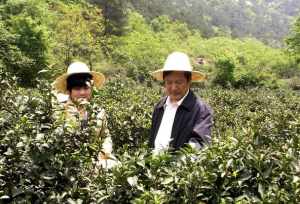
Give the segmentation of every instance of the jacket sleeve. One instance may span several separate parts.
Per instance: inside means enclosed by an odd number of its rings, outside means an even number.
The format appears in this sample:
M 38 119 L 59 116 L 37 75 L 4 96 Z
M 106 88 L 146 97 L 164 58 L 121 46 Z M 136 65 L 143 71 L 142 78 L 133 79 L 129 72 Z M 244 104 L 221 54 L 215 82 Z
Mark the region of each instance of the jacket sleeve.
M 211 130 L 213 122 L 213 115 L 212 111 L 210 107 L 203 103 L 201 103 L 200 108 L 200 110 L 197 116 L 197 118 L 194 126 L 193 129 L 192 135 L 190 141 L 189 139 L 189 144 L 193 145 L 191 146 L 195 145 L 198 149 L 202 147 L 206 144 L 210 144 L 211 142 Z

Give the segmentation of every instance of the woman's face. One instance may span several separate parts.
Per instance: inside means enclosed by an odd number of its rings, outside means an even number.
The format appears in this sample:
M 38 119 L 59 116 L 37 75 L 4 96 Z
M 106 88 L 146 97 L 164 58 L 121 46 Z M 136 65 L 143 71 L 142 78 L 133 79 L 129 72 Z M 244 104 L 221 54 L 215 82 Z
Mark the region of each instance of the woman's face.
M 77 86 L 79 87 L 73 87 L 70 92 L 69 94 L 72 101 L 77 101 L 84 100 L 84 99 L 88 101 L 90 101 L 92 94 L 92 90 L 90 86 L 85 86 L 81 87 Z

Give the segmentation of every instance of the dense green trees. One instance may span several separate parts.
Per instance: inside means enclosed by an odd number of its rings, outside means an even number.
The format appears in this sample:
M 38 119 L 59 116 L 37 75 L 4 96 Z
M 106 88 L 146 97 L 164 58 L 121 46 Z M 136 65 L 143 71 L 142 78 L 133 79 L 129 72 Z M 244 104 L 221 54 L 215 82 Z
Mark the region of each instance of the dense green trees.
M 9 1 L 5 4 L 1 5 L 0 9 L 1 19 L 1 28 L 3 35 L 1 35 L 2 41 L 4 41 L 4 49 L 1 56 L 3 63 L 7 69 L 6 70 L 16 75 L 20 83 L 25 86 L 33 86 L 36 82 L 37 75 L 39 71 L 45 68 L 47 64 L 49 36 L 49 30 L 46 22 L 49 18 L 48 14 L 45 10 L 45 4 L 35 0 L 29 1 Z
M 92 67 L 102 59 L 101 45 L 103 40 L 104 30 L 103 19 L 101 14 L 101 10 L 95 7 L 89 6 L 85 4 L 76 4 L 72 5 L 64 4 L 58 2 L 53 4 L 53 10 L 56 14 L 54 23 L 51 25 L 52 27 L 53 38 L 52 51 L 53 60 L 56 67 L 67 67 L 74 59 L 87 61 L 86 62 Z
M 201 30 L 204 36 L 225 35 L 230 35 L 233 37 L 248 37 L 253 36 L 273 46 L 283 45 L 280 42 L 288 32 L 290 22 L 292 17 L 298 14 L 300 3 L 298 0 L 281 1 L 279 0 L 261 1 L 253 0 L 241 0 L 237 1 L 233 0 L 227 0 L 223 1 L 219 0 L 183 0 L 159 0 L 141 1 L 127 0 L 135 9 L 144 14 L 146 18 L 152 19 L 161 15 L 167 15 L 174 19 L 185 22 L 190 26 Z
M 291 79 L 290 82 L 290 86 L 294 89 L 300 89 L 300 16 L 298 16 L 293 26 L 292 32 L 290 34 L 287 38 L 286 41 L 288 48 L 288 50 L 294 58 L 295 61 L 294 64 L 293 68 L 288 71 L 285 71 L 286 75 L 289 75 Z
M 162 67 L 164 59 L 168 54 L 174 50 L 181 50 L 186 52 L 190 55 L 195 68 L 207 73 L 209 75 L 209 79 L 215 82 L 220 82 L 220 80 L 214 80 L 215 76 L 218 78 L 223 71 L 214 67 L 219 67 L 218 63 L 224 59 L 230 59 L 231 63 L 234 68 L 231 72 L 232 77 L 230 79 L 230 84 L 237 87 L 252 86 L 259 86 L 278 87 L 276 79 L 281 78 L 283 70 L 287 70 L 290 66 L 291 62 L 286 54 L 281 49 L 273 49 L 254 39 L 233 39 L 226 37 L 216 37 L 208 39 L 202 38 L 200 32 L 189 29 L 187 25 L 176 21 L 171 21 L 169 17 L 163 16 L 154 19 L 148 24 L 144 18 L 139 14 L 134 12 L 129 12 L 127 30 L 126 34 L 118 38 L 112 37 L 111 55 L 114 62 L 121 64 L 126 67 L 130 76 L 144 76 L 152 70 Z M 206 63 L 202 66 L 197 63 L 197 58 L 204 58 Z
M 89 2 L 92 2 L 98 5 L 102 8 L 102 13 L 105 20 L 105 35 L 116 35 L 121 36 L 124 32 L 124 28 L 122 28 L 126 25 L 127 21 L 126 10 L 127 6 L 127 2 L 123 0 L 108 0 L 110 1 L 104 0 L 92 0 Z
M 221 72 L 217 73 L 215 67 L 219 67 L 218 62 L 225 57 L 232 59 L 231 63 L 235 67 L 232 73 L 231 84 L 237 87 L 249 86 L 261 86 L 278 87 L 276 79 L 287 76 L 288 70 L 294 67 L 288 56 L 278 49 L 272 49 L 253 39 L 232 39 L 228 37 L 217 37 L 206 39 L 202 37 L 206 29 L 194 30 L 190 28 L 190 24 L 172 20 L 169 16 L 161 16 L 148 20 L 140 14 L 133 11 L 125 11 L 124 4 L 117 1 L 109 2 L 98 2 L 100 8 L 82 1 L 67 2 L 56 0 L 48 1 L 38 1 L 34 0 L 24 1 L 11 0 L 1 6 L 1 36 L 2 40 L 1 61 L 3 67 L 12 74 L 18 76 L 20 84 L 27 86 L 34 86 L 35 80 L 39 77 L 38 72 L 45 69 L 49 70 L 47 77 L 63 72 L 71 60 L 82 60 L 88 63 L 92 69 L 103 68 L 104 64 L 111 63 L 110 67 L 119 67 L 130 76 L 144 82 L 150 71 L 161 67 L 167 54 L 175 50 L 180 50 L 188 53 L 191 57 L 196 69 L 208 73 L 210 81 L 218 82 L 213 78 L 220 77 Z M 186 8 L 196 2 L 182 1 L 181 3 L 176 2 L 180 8 Z M 197 58 L 204 58 L 206 63 L 200 66 L 197 62 Z M 213 3 L 220 6 L 224 4 L 217 1 Z M 117 9 L 112 13 L 108 12 L 109 9 Z M 225 30 L 217 29 L 216 31 L 224 33 Z M 149 6 L 155 3 L 157 1 L 150 1 Z M 109 73 L 114 72 L 106 68 Z M 141 7 L 144 2 L 139 2 Z M 196 7 L 190 9 L 201 9 Z M 213 29 L 218 27 L 209 27 Z
M 300 15 L 295 22 L 293 26 L 292 32 L 288 38 L 287 37 L 287 42 L 290 53 L 291 52 L 295 55 L 299 57 L 300 55 Z
M 135 77 L 135 76 L 144 78 L 152 70 L 161 67 L 164 60 L 168 53 L 174 50 L 178 49 L 187 51 L 191 44 L 190 41 L 199 37 L 199 40 L 201 40 L 199 33 L 190 31 L 185 24 L 183 24 L 176 22 L 172 23 L 168 17 L 162 16 L 155 19 L 149 24 L 147 24 L 144 18 L 139 14 L 134 12 L 130 12 L 128 18 L 128 24 L 126 27 L 127 33 L 119 38 L 113 37 L 112 38 L 111 56 L 115 63 L 119 63 L 126 67 L 129 75 Z M 183 41 L 187 43 L 182 43 Z
M 40 70 L 48 70 L 48 76 L 63 72 L 69 63 L 73 60 L 84 60 L 90 65 L 92 69 L 103 59 L 101 48 L 104 42 L 104 21 L 100 9 L 80 1 L 71 3 L 64 3 L 58 0 L 46 1 L 40 1 L 34 0 L 24 1 L 12 0 L 0 5 L 0 19 L 1 39 L 3 48 L 1 51 L 1 60 L 4 68 L 12 74 L 17 76 L 20 85 L 34 87 Z

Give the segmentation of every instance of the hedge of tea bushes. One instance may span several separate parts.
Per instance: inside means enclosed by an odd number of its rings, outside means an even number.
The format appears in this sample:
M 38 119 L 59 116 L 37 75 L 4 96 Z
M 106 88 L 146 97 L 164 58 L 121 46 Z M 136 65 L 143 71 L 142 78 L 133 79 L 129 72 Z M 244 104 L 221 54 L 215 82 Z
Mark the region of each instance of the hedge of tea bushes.
M 125 78 L 111 79 L 102 90 L 95 92 L 94 99 L 89 107 L 100 105 L 105 108 L 109 119 L 109 127 L 113 138 L 115 155 L 122 164 L 112 170 L 95 169 L 95 156 L 99 150 L 98 146 L 89 140 L 93 126 L 87 129 L 70 131 L 63 121 L 55 120 L 52 116 L 57 109 L 51 101 L 52 97 L 49 84 L 42 81 L 35 90 L 21 89 L 1 75 L 0 122 L 0 202 L 31 203 L 183 203 L 299 203 L 300 193 L 300 150 L 299 146 L 300 112 L 300 95 L 296 92 L 257 89 L 245 90 L 235 90 L 215 88 L 194 88 L 195 92 L 205 100 L 214 110 L 214 123 L 212 144 L 199 152 L 186 148 L 179 152 L 166 153 L 159 156 L 153 156 L 147 146 L 152 108 L 162 94 L 160 84 L 151 84 L 143 85 Z
M 297 133 L 298 129 L 294 129 L 293 122 L 299 120 L 298 112 L 299 112 L 299 93 L 285 90 L 255 89 L 241 89 L 199 88 L 199 86 L 193 86 L 193 91 L 201 98 L 210 105 L 214 112 L 214 120 L 213 137 L 224 137 L 228 133 L 236 134 L 238 131 L 247 132 L 254 135 L 256 143 L 263 144 L 276 143 L 291 138 Z M 97 93 L 95 97 L 96 101 L 104 107 L 108 113 L 110 122 L 110 130 L 117 143 L 120 142 L 117 148 L 124 145 L 138 146 L 148 140 L 149 129 L 151 124 L 151 116 L 154 106 L 163 95 L 162 89 L 160 85 L 154 83 L 149 86 L 143 86 L 129 79 L 125 80 L 114 79 L 110 81 L 103 90 Z
M 157 158 L 153 157 L 149 151 L 136 151 L 132 154 L 130 149 L 126 149 L 119 157 L 123 165 L 113 171 L 105 182 L 105 187 L 97 186 L 98 199 L 106 197 L 109 202 L 160 203 L 196 203 L 200 201 L 207 203 L 235 202 L 248 203 L 273 203 L 288 202 L 295 203 L 299 202 L 299 136 L 300 106 L 298 93 L 279 90 L 256 89 L 246 90 L 228 90 L 215 88 L 203 89 L 194 88 L 194 91 L 213 107 L 215 117 L 213 133 L 213 142 L 210 147 L 198 153 L 193 154 L 186 150 L 176 156 L 164 155 Z M 131 89 L 125 86 L 119 89 L 127 96 L 135 98 Z M 157 100 L 157 96 L 146 91 L 150 88 L 143 87 L 149 101 Z M 122 106 L 122 113 L 128 116 L 132 114 L 129 108 Z M 131 122 L 132 128 L 141 126 L 140 120 Z M 151 114 L 152 107 L 143 107 L 147 115 Z M 120 125 L 116 130 L 120 132 L 125 129 Z M 157 95 L 160 91 L 159 87 L 154 87 Z M 127 139 L 130 134 L 122 132 Z M 142 140 L 147 142 L 147 133 Z M 136 106 L 140 105 L 133 102 L 131 105 Z M 109 115 L 117 115 L 114 111 Z M 145 129 L 150 127 L 145 124 Z

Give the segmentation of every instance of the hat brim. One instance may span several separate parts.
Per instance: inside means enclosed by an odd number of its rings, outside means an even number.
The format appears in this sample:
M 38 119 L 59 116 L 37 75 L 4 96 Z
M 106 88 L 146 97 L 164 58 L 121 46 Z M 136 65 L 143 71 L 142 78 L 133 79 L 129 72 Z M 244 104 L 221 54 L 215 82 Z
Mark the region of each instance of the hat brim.
M 52 85 L 55 90 L 60 93 L 67 93 L 67 78 L 72 75 L 77 74 L 78 73 L 70 74 L 64 73 L 66 74 L 64 74 L 60 76 L 54 81 Z M 99 89 L 100 88 L 104 85 L 105 81 L 105 77 L 102 73 L 98 72 L 96 72 L 92 71 L 88 73 L 92 75 L 93 85 L 93 86 Z
M 196 71 L 192 71 L 191 74 L 192 74 L 191 77 L 191 81 L 194 82 L 198 82 L 203 81 L 207 79 L 207 76 L 204 74 L 200 72 Z M 163 72 L 167 70 L 160 69 L 150 73 L 150 75 L 154 78 L 159 81 L 163 81 Z M 176 71 L 180 71 L 178 70 L 173 70 Z

